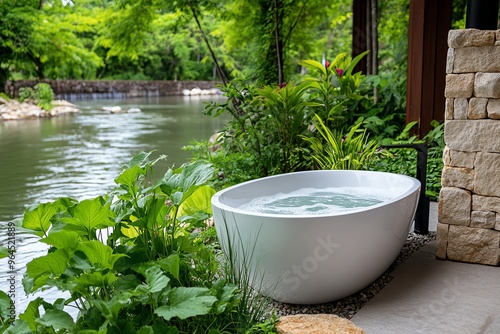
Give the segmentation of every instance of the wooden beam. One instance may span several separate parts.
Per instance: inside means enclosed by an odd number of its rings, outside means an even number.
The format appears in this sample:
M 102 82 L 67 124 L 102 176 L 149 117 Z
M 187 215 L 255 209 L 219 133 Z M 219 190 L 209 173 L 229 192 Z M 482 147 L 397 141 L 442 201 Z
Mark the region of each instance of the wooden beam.
M 451 27 L 452 5 L 452 0 L 410 0 L 410 10 L 408 56 L 407 102 L 406 111 L 406 122 L 418 121 L 418 127 L 414 133 L 422 137 L 432 129 L 430 124 L 432 120 L 443 121 L 445 104 L 444 92 L 446 72 L 447 36 Z
M 368 0 L 353 0 L 353 5 L 352 9 L 353 13 L 352 44 L 352 58 L 354 58 L 358 55 L 367 50 L 368 50 L 367 43 L 368 43 L 367 38 L 366 28 L 368 23 L 367 16 L 367 8 Z M 363 74 L 367 74 L 367 57 L 363 57 L 358 63 L 355 68 L 353 72 L 354 73 L 361 71 Z

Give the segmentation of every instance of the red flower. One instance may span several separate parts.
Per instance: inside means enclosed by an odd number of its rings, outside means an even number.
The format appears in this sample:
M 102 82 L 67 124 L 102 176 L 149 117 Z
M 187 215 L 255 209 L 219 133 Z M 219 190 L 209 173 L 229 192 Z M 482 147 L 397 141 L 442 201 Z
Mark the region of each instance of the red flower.
M 329 61 L 326 60 L 325 62 L 325 66 L 327 69 L 330 65 Z
M 287 86 L 288 83 L 279 83 L 278 86 L 279 88 L 283 88 Z
M 343 70 L 339 68 L 337 68 L 336 71 L 338 76 L 342 76 L 343 74 Z

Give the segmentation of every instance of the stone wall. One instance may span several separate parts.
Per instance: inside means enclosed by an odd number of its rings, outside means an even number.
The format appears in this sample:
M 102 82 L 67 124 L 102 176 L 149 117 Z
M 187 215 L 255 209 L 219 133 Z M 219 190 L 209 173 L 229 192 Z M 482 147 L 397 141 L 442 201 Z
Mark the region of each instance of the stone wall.
M 6 93 L 11 96 L 17 97 L 21 87 L 32 87 L 41 81 L 50 84 L 55 94 L 57 99 L 64 99 L 71 100 L 78 99 L 139 97 L 152 96 L 182 95 L 184 89 L 192 89 L 197 87 L 201 89 L 209 89 L 214 88 L 220 82 L 208 81 L 146 81 L 110 80 L 21 80 L 17 81 L 7 81 L 4 88 Z
M 442 188 L 439 201 L 437 238 L 437 258 L 491 265 L 496 266 L 500 265 L 500 30 L 491 31 L 467 29 L 450 31 L 448 38 L 447 72 L 445 94 L 446 99 L 445 116 L 445 139 L 446 147 L 443 155 L 444 167 L 442 174 Z

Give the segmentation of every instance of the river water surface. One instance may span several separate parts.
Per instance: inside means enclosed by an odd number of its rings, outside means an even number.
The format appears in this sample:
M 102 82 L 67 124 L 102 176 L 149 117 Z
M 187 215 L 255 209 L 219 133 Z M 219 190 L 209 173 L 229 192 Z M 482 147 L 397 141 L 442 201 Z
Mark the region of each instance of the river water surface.
M 226 124 L 224 118 L 215 118 L 203 115 L 203 108 L 208 99 L 177 97 L 157 97 L 114 100 L 71 101 L 82 109 L 81 113 L 46 119 L 36 119 L 0 122 L 0 243 L 7 247 L 7 226 L 12 220 L 21 216 L 27 207 L 44 202 L 52 201 L 59 197 L 71 197 L 81 200 L 103 194 L 114 185 L 113 180 L 121 170 L 121 166 L 139 152 L 156 150 L 155 156 L 167 154 L 167 164 L 155 172 L 160 175 L 173 164 L 177 167 L 191 158 L 192 154 L 181 149 L 193 140 L 205 140 Z M 26 263 L 36 256 L 44 255 L 46 247 L 33 237 L 17 232 L 15 238 L 15 299 L 18 312 L 24 310 L 28 303 L 21 282 Z M 7 292 L 12 289 L 9 280 L 13 275 L 6 258 L 0 260 L 0 290 Z M 137 106 L 143 112 L 113 114 L 100 110 L 104 106 L 117 106 L 126 109 Z

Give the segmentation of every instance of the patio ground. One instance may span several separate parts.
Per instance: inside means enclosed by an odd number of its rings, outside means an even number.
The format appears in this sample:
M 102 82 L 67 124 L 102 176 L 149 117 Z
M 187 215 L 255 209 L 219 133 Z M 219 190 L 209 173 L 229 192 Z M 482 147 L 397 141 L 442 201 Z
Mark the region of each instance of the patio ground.
M 489 266 L 438 260 L 435 256 L 436 241 L 432 241 L 412 255 L 392 273 L 393 280 L 351 319 L 353 323 L 362 328 L 369 334 L 435 334 L 500 334 L 500 268 Z M 429 231 L 436 231 L 437 221 L 437 203 L 431 203 Z

